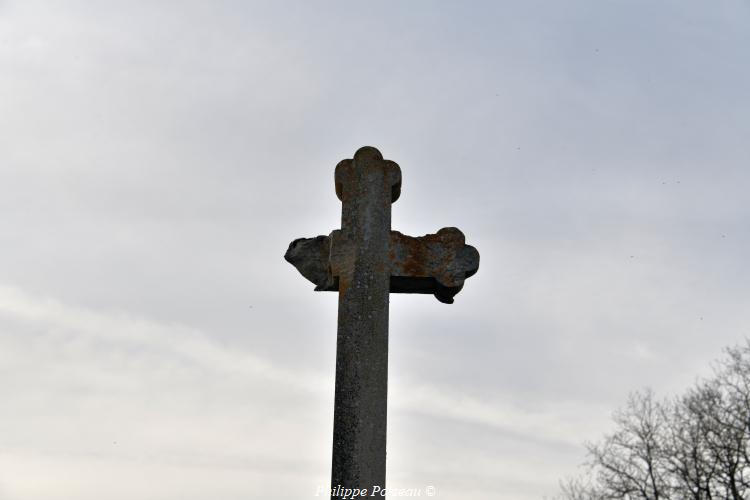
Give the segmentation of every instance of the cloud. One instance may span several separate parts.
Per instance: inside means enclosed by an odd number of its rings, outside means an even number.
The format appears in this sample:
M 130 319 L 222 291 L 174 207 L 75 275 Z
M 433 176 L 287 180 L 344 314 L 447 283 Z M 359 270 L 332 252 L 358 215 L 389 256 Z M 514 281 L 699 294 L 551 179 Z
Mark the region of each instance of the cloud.
M 0 361 L 6 373 L 0 385 L 0 396 L 15 410 L 3 418 L 7 436 L 3 449 L 4 461 L 13 463 L 5 479 L 12 496 L 55 498 L 52 489 L 86 499 L 107 480 L 124 481 L 124 470 L 149 475 L 196 469 L 190 477 L 198 491 L 206 487 L 219 476 L 246 473 L 279 477 L 291 474 L 299 480 L 299 489 L 327 477 L 327 431 L 330 427 L 333 377 L 287 369 L 242 350 L 225 345 L 195 329 L 176 324 L 164 324 L 122 313 L 94 311 L 69 306 L 56 299 L 32 296 L 16 288 L 4 286 L 0 288 Z M 529 412 L 508 406 L 497 406 L 428 385 L 414 386 L 395 384 L 391 390 L 391 416 L 397 420 L 450 419 L 461 425 L 487 427 L 491 432 L 572 449 L 585 426 L 570 408 L 540 413 Z M 235 487 L 247 494 L 261 491 L 270 498 L 287 498 L 291 490 L 273 492 L 258 484 Z M 169 481 L 159 486 L 161 498 L 170 498 L 180 489 Z M 119 486 L 123 498 L 148 486 Z M 30 474 L 47 478 L 34 486 L 26 482 Z M 84 472 L 90 468 L 98 471 L 94 477 Z
M 4 479 L 11 496 L 54 498 L 54 494 L 71 494 L 66 484 L 82 494 L 76 498 L 96 498 L 124 461 L 126 470 L 150 469 L 198 468 L 208 471 L 197 483 L 197 488 L 206 487 L 215 479 L 210 471 L 277 475 L 309 473 L 311 459 L 300 451 L 285 458 L 279 448 L 304 447 L 308 433 L 300 426 L 308 417 L 299 418 L 295 443 L 280 441 L 272 430 L 292 421 L 290 402 L 300 403 L 298 394 L 317 393 L 325 386 L 315 374 L 291 373 L 253 355 L 222 347 L 195 330 L 178 325 L 165 325 L 120 314 L 104 314 L 67 306 L 55 300 L 35 298 L 9 287 L 0 288 L 0 319 L 2 323 L 2 365 L 7 372 L 0 387 L 4 401 L 15 410 L 3 418 L 6 436 L 3 448 L 4 462 L 13 462 Z M 27 482 L 30 474 L 37 474 L 46 481 Z M 128 498 L 128 486 L 123 484 L 118 494 Z M 102 474 L 92 477 L 86 472 L 91 466 Z M 158 481 L 139 487 L 159 489 Z M 268 395 L 263 390 L 269 383 L 276 389 Z M 65 471 L 62 476 L 49 468 Z M 278 418 L 268 415 L 269 407 Z
M 327 233 L 338 226 L 340 204 L 333 191 L 333 167 L 363 144 L 374 145 L 403 168 L 403 192 L 393 211 L 393 228 L 416 236 L 450 225 L 460 227 L 482 255 L 482 266 L 450 308 L 423 297 L 391 298 L 389 475 L 408 484 L 438 478 L 447 496 L 483 498 L 537 498 L 584 457 L 572 445 L 603 430 L 610 411 L 633 389 L 650 384 L 659 392 L 680 392 L 727 346 L 747 335 L 748 116 L 747 5 L 641 1 L 618 5 L 583 0 L 553 6 L 548 2 L 477 2 L 471 6 L 424 3 L 340 4 L 204 2 L 55 3 L 30 0 L 4 3 L 0 24 L 0 95 L 0 165 L 1 322 L 0 341 L 0 394 L 15 411 L 3 416 L 2 483 L 9 498 L 97 497 L 119 478 L 124 497 L 217 496 L 211 486 L 226 485 L 221 498 L 302 498 L 328 476 L 336 318 L 335 294 L 315 294 L 281 258 L 291 239 Z M 120 480 L 123 476 L 144 478 L 140 484 Z M 285 486 L 274 491 L 267 478 Z

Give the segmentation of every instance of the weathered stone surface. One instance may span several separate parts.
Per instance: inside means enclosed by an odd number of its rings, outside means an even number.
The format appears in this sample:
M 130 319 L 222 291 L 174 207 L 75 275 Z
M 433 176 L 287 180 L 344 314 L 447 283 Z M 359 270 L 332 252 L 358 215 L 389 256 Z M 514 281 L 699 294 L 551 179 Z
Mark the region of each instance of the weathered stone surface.
M 474 247 L 465 244 L 465 237 L 461 231 L 453 227 L 441 228 L 437 233 L 418 237 L 411 237 L 396 231 L 391 231 L 390 244 L 390 268 L 391 278 L 390 287 L 392 293 L 432 293 L 442 303 L 453 303 L 453 297 L 462 289 L 465 279 L 476 273 L 479 266 L 479 253 Z
M 284 257 L 291 264 L 308 280 L 316 285 L 315 291 L 329 290 L 328 291 L 338 290 L 338 283 L 334 283 L 330 270 L 330 264 L 329 260 L 330 250 L 330 238 L 327 236 L 318 236 L 314 238 L 298 238 L 291 242 Z
M 331 241 L 331 273 L 338 278 L 339 297 L 332 469 L 331 485 L 372 490 L 375 486 L 385 489 L 389 294 L 388 254 L 391 219 L 391 204 L 401 182 L 400 168 L 395 163 L 385 160 L 375 148 L 364 147 L 358 150 L 353 159 L 340 162 L 335 173 L 337 193 L 342 202 L 342 228 Z
M 338 487 L 364 489 L 371 493 L 375 486 L 385 489 L 389 293 L 432 293 L 442 302 L 450 303 L 463 286 L 465 279 L 477 272 L 480 256 L 475 248 L 465 244 L 464 234 L 456 228 L 443 228 L 436 233 L 414 238 L 391 230 L 391 205 L 400 195 L 401 171 L 396 163 L 384 159 L 376 148 L 364 147 L 356 152 L 353 159 L 341 161 L 335 169 L 336 194 L 342 202 L 341 228 L 326 236 L 296 239 L 290 245 L 284 257 L 307 279 L 316 285 L 315 291 L 339 291 L 339 298 L 332 468 L 331 485 L 334 490 Z
M 465 279 L 476 273 L 479 265 L 479 254 L 473 246 L 466 245 L 463 233 L 455 227 L 441 228 L 437 233 L 418 237 L 407 236 L 397 231 L 390 231 L 389 252 L 390 293 L 412 293 L 433 294 L 441 302 L 452 303 L 455 295 L 462 289 Z M 341 239 L 338 231 L 334 231 L 331 236 L 318 236 L 314 238 L 300 238 L 291 243 L 285 256 L 286 260 L 293 264 L 303 276 L 316 285 L 315 291 L 339 291 L 338 278 L 332 274 L 331 260 L 338 257 L 331 255 L 332 240 Z M 342 247 L 347 242 L 341 241 L 336 247 Z M 346 251 L 339 251 L 339 260 Z

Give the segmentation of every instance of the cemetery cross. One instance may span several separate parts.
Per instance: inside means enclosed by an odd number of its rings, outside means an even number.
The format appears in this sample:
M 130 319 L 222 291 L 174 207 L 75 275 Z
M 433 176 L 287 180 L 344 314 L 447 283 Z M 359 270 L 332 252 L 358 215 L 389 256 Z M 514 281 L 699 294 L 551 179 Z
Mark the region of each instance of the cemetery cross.
M 453 226 L 421 237 L 409 237 L 391 229 L 391 205 L 400 196 L 401 170 L 397 163 L 387 160 L 374 147 L 364 147 L 355 152 L 353 159 L 342 160 L 335 169 L 336 194 L 342 203 L 341 229 L 335 230 L 328 236 L 295 239 L 284 256 L 303 276 L 316 285 L 315 291 L 339 291 L 335 387 L 331 499 L 337 498 L 346 489 L 367 489 L 368 494 L 385 488 L 389 293 L 430 293 L 443 303 L 451 303 L 466 279 L 478 271 L 479 255 L 475 248 L 465 244 L 464 234 Z

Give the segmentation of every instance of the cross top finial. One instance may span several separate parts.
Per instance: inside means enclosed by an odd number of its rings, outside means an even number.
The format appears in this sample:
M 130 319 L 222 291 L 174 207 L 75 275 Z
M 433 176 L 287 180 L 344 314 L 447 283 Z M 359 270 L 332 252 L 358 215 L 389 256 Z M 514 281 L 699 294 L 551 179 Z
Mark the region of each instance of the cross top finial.
M 362 146 L 355 152 L 354 157 L 355 159 L 372 160 L 383 160 L 384 158 L 381 153 L 377 148 L 370 146 Z
M 401 186 L 401 171 L 398 164 L 389 160 L 385 160 L 379 150 L 371 146 L 363 146 L 356 151 L 353 158 L 342 160 L 335 168 L 335 184 L 337 197 L 343 202 L 345 185 L 349 184 L 349 190 L 353 192 L 365 188 L 368 183 L 367 173 L 373 174 L 380 170 L 384 171 L 391 188 L 391 205 L 399 198 Z M 372 184 L 372 178 L 368 182 Z

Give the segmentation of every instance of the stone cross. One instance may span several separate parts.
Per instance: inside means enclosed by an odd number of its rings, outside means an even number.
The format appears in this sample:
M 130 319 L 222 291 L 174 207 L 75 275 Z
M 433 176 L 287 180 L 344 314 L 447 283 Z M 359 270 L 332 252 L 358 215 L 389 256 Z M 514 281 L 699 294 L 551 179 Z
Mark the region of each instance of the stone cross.
M 462 232 L 452 226 L 421 237 L 409 237 L 391 229 L 391 205 L 400 196 L 401 172 L 397 163 L 385 159 L 377 149 L 363 146 L 351 159 L 340 161 L 335 170 L 336 193 L 342 204 L 341 230 L 335 230 L 328 236 L 295 239 L 284 256 L 303 276 L 316 285 L 315 291 L 339 291 L 331 498 L 338 498 L 345 489 L 367 489 L 369 495 L 385 488 L 389 293 L 430 293 L 443 303 L 451 303 L 466 279 L 478 271 L 479 255 L 475 248 L 466 244 Z

